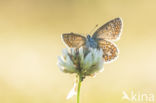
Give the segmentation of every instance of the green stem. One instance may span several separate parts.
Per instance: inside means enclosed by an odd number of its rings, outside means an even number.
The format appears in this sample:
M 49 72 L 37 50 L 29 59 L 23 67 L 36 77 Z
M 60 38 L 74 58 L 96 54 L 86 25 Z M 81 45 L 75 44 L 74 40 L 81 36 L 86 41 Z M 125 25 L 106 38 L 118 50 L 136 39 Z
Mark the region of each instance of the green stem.
M 80 74 L 79 77 L 78 84 L 77 97 L 77 103 L 79 103 L 80 99 L 80 90 L 82 78 Z

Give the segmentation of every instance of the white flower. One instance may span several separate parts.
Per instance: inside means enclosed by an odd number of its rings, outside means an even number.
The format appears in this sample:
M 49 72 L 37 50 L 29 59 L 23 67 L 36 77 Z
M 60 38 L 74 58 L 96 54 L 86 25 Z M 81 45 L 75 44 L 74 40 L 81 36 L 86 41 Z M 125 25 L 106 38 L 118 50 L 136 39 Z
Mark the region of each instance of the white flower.
M 80 47 L 82 48 L 77 49 L 75 48 L 63 49 L 62 54 L 63 52 L 63 55 L 59 57 L 58 58 L 58 65 L 61 71 L 65 72 L 66 73 L 76 73 L 80 77 L 81 75 L 81 80 L 78 81 L 83 81 L 83 79 L 87 76 L 92 76 L 96 74 L 94 73 L 100 72 L 104 70 L 103 66 L 104 62 L 103 57 L 103 53 L 102 49 L 86 48 Z M 68 99 L 77 94 L 76 89 L 77 89 L 76 87 L 76 83 L 75 81 L 74 86 L 69 93 L 67 97 L 67 99 Z
M 82 47 L 78 49 L 75 48 L 63 49 L 63 56 L 58 57 L 58 65 L 61 71 L 65 72 L 66 73 L 75 73 L 80 74 L 85 78 L 86 76 L 90 76 L 95 74 L 95 73 L 103 70 L 103 63 L 104 65 L 103 57 L 103 53 L 102 49 L 85 48 Z

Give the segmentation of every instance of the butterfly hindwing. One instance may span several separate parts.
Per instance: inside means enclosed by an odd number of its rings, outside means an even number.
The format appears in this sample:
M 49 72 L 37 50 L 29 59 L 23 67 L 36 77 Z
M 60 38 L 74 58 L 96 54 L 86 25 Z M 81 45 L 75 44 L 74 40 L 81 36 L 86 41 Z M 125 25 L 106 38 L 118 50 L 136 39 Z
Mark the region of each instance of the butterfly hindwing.
M 75 33 L 65 33 L 67 34 L 62 34 L 62 38 L 64 42 L 68 47 L 73 48 L 80 48 L 80 47 L 85 45 L 86 43 L 86 38 L 85 37 Z
M 116 18 L 108 22 L 102 26 L 98 29 L 96 31 L 93 35 L 94 40 L 95 39 L 99 39 L 112 40 L 114 41 L 119 39 L 122 28 L 122 22 L 121 18 Z
M 116 45 L 111 42 L 106 40 L 99 40 L 97 41 L 98 45 L 98 48 L 101 48 L 103 51 L 103 56 L 105 62 L 107 62 L 105 63 L 110 62 L 116 59 L 118 55 L 118 51 L 119 52 L 117 47 L 115 46 Z

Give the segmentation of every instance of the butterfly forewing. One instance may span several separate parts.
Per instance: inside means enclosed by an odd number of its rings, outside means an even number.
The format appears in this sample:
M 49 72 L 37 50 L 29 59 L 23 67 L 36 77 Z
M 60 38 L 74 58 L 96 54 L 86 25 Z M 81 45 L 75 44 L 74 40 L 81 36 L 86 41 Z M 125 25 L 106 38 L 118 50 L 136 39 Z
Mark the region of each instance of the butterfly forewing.
M 94 40 L 95 39 L 100 39 L 111 40 L 115 41 L 113 40 L 118 40 L 120 35 L 120 33 L 122 29 L 122 22 L 121 18 L 116 18 L 108 22 L 102 26 L 98 29 L 96 31 L 93 35 Z
M 85 45 L 86 43 L 86 38 L 85 37 L 75 33 L 68 33 L 66 34 L 62 34 L 62 38 L 64 42 L 68 47 L 73 48 L 80 48 L 80 47 Z
M 102 49 L 103 51 L 103 56 L 105 62 L 107 62 L 105 63 L 110 62 L 117 58 L 118 54 L 118 50 L 116 46 L 114 46 L 116 45 L 111 42 L 106 40 L 99 40 L 98 43 L 98 47 Z

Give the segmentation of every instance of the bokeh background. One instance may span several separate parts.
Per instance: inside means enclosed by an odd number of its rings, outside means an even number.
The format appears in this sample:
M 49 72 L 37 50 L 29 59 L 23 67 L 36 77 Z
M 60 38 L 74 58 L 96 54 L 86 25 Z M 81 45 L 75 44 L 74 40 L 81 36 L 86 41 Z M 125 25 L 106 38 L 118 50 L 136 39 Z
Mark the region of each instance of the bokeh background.
M 127 103 L 128 101 L 122 99 L 122 92 L 125 91 L 130 94 L 131 91 L 146 93 L 152 93 L 156 96 L 156 28 L 156 0 L 0 0 L 0 103 L 76 103 L 76 96 L 69 100 L 65 100 L 68 93 L 73 86 L 75 76 L 62 73 L 57 66 L 57 56 L 62 55 L 61 51 L 65 47 L 61 41 L 60 37 L 62 33 L 75 32 L 85 35 L 91 31 L 96 24 L 102 25 L 108 21 L 116 17 L 122 17 L 124 25 L 121 39 L 116 43 L 120 51 L 119 58 L 114 63 L 104 65 L 105 69 L 104 72 L 97 74 L 96 78 L 92 78 L 90 77 L 86 78 L 82 84 L 81 93 L 81 103 Z

